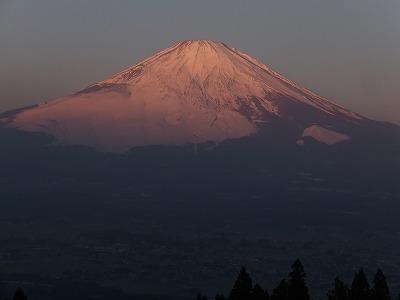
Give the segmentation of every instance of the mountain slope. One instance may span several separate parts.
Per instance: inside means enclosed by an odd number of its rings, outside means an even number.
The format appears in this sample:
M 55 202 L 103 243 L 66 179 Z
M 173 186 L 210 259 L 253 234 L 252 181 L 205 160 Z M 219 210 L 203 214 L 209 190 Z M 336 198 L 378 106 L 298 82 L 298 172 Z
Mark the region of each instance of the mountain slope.
M 72 95 L 47 103 L 42 103 L 33 108 L 2 115 L 0 121 L 5 126 L 26 131 L 43 132 L 54 136 L 59 144 L 67 145 L 74 144 L 93 146 L 103 151 L 123 152 L 137 146 L 150 145 L 180 145 L 212 141 L 217 143 L 226 139 L 243 137 L 256 134 L 266 128 L 273 129 L 276 123 L 285 122 L 292 124 L 295 144 L 304 135 L 312 136 L 313 130 L 306 129 L 317 124 L 339 136 L 346 137 L 335 141 L 351 140 L 351 135 L 340 131 L 368 120 L 313 93 L 281 75 L 249 56 L 224 44 L 202 40 L 181 42 L 103 81 L 98 82 Z M 319 141 L 325 142 L 320 137 L 323 130 L 318 132 Z

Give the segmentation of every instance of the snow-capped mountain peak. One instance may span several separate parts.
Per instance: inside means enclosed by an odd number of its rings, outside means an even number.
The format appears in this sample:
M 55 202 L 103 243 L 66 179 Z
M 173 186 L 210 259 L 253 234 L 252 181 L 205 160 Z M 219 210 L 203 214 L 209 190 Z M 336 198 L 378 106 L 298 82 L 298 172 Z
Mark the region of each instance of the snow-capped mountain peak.
M 313 93 L 274 71 L 250 56 L 224 44 L 205 40 L 190 40 L 178 43 L 139 63 L 105 80 L 96 83 L 70 96 L 36 106 L 0 120 L 8 126 L 22 130 L 43 132 L 53 135 L 60 144 L 81 144 L 93 146 L 105 151 L 125 151 L 135 146 L 148 145 L 179 145 L 211 141 L 218 142 L 226 139 L 243 137 L 257 133 L 260 129 L 259 123 L 269 123 L 274 119 L 290 120 L 305 128 L 311 124 L 326 118 L 356 123 L 364 118 Z

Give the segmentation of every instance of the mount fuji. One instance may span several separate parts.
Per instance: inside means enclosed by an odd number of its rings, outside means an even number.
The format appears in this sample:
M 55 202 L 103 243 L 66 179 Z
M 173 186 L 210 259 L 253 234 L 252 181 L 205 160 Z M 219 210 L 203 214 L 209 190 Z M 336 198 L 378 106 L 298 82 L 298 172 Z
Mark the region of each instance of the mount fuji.
M 261 135 L 272 140 L 283 140 L 302 147 L 309 138 L 327 145 L 333 145 L 357 139 L 357 132 L 364 131 L 363 127 L 382 127 L 383 123 L 374 122 L 333 103 L 286 78 L 250 56 L 224 44 L 205 40 L 191 40 L 178 43 L 139 63 L 105 80 L 95 83 L 84 89 L 69 96 L 27 108 L 16 110 L 0 115 L 0 126 L 28 132 L 41 132 L 53 137 L 57 145 L 84 145 L 94 147 L 103 152 L 125 152 L 137 146 L 160 145 L 183 145 L 210 142 L 218 143 L 225 140 Z

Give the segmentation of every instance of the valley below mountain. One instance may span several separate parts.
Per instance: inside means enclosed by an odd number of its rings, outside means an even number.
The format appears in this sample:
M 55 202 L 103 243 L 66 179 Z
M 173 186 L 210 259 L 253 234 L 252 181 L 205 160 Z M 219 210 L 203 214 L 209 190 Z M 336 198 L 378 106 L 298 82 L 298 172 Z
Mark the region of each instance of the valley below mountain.
M 305 265 L 312 294 L 324 296 L 328 284 L 338 275 L 345 279 L 352 277 L 360 265 L 372 274 L 378 266 L 383 268 L 393 290 L 399 290 L 398 258 L 399 234 L 400 225 L 398 215 L 400 193 L 397 183 L 399 169 L 385 165 L 386 159 L 372 154 L 365 166 L 365 158 L 354 156 L 344 161 L 339 148 L 332 152 L 331 146 L 316 144 L 314 149 L 294 146 L 297 151 L 259 144 L 257 139 L 243 140 L 183 147 L 160 146 L 137 148 L 125 155 L 99 152 L 87 147 L 44 147 L 49 141 L 40 135 L 31 138 L 30 146 L 26 146 L 26 134 L 12 131 L 7 136 L 10 151 L 1 155 L 2 171 L 0 181 L 2 194 L 1 227 L 1 277 L 16 282 L 28 280 L 34 282 L 28 291 L 55 289 L 62 283 L 87 289 L 86 282 L 134 294 L 172 295 L 190 299 L 199 291 L 211 294 L 230 288 L 239 268 L 246 264 L 252 275 L 268 287 L 273 287 L 285 276 L 287 265 L 299 256 Z

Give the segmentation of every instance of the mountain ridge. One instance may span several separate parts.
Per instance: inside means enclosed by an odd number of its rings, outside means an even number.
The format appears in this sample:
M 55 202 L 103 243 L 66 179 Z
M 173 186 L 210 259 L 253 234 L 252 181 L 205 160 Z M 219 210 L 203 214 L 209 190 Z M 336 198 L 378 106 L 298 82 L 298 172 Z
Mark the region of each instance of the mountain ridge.
M 318 95 L 276 72 L 257 60 L 238 50 L 225 44 L 204 40 L 187 40 L 174 45 L 104 80 L 95 83 L 71 95 L 24 110 L 0 115 L 0 121 L 4 126 L 26 131 L 43 132 L 55 137 L 59 145 L 86 145 L 94 147 L 102 151 L 123 152 L 138 146 L 155 145 L 180 145 L 210 142 L 218 143 L 226 139 L 239 138 L 260 133 L 266 126 L 274 127 L 277 119 L 285 120 L 298 132 L 293 144 L 302 139 L 305 131 L 310 132 L 310 126 L 318 126 L 346 137 L 336 142 L 351 140 L 350 134 L 340 131 L 345 127 L 357 126 L 369 120 Z

